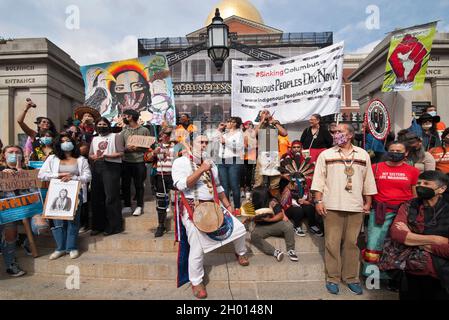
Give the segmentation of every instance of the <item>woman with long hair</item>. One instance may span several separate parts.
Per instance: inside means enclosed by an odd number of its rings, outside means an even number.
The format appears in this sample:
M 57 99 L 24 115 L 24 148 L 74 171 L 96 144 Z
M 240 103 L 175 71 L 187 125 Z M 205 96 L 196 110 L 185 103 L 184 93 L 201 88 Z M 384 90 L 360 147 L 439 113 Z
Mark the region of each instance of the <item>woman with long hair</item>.
M 49 181 L 53 179 L 59 179 L 63 182 L 74 181 L 80 181 L 82 185 L 82 190 L 79 195 L 80 200 L 73 221 L 57 220 L 53 221 L 54 225 L 52 229 L 53 236 L 56 242 L 57 247 L 54 253 L 50 255 L 50 260 L 56 259 L 68 253 L 73 260 L 79 257 L 78 244 L 78 236 L 80 224 L 80 217 L 82 204 L 87 198 L 87 183 L 91 181 L 91 173 L 87 159 L 81 156 L 75 140 L 69 134 L 63 133 L 55 140 L 55 154 L 48 157 L 39 172 L 38 178 L 43 181 Z
M 385 156 L 384 162 L 373 164 L 372 167 L 374 173 L 378 194 L 373 197 L 373 205 L 369 216 L 368 229 L 368 239 L 366 249 L 362 252 L 363 260 L 363 274 L 367 276 L 371 275 L 370 267 L 378 264 L 382 251 L 384 242 L 389 233 L 389 229 L 395 218 L 401 204 L 412 199 L 416 196 L 416 186 L 419 174 L 419 170 L 407 163 L 408 152 L 404 143 L 397 141 L 393 141 L 388 147 L 388 151 Z M 382 273 L 380 275 L 382 279 L 390 279 L 389 275 Z M 397 288 L 397 284 L 390 280 L 390 288 Z
M 312 162 L 316 162 L 317 158 L 323 151 L 333 146 L 333 138 L 326 127 L 321 125 L 321 115 L 317 114 L 313 114 L 309 121 L 310 127 L 305 130 L 302 135 L 300 141 L 303 147 L 303 151 L 306 157 L 310 155 Z
M 120 197 L 120 181 L 122 157 L 125 149 L 123 137 L 119 134 L 112 133 L 111 124 L 108 119 L 102 117 L 96 124 L 96 131 L 99 135 L 93 138 L 90 148 L 89 157 L 92 162 L 92 190 L 91 194 L 92 200 L 92 230 L 91 235 L 96 235 L 102 232 L 106 235 L 110 235 L 123 232 L 123 221 L 121 211 L 122 209 Z
M 34 149 L 40 147 L 41 143 L 39 138 L 43 137 L 46 132 L 51 131 L 54 137 L 56 134 L 56 128 L 52 120 L 46 117 L 38 117 L 35 122 L 37 126 L 37 130 L 32 129 L 25 123 L 25 119 L 28 112 L 31 108 L 36 108 L 36 105 L 30 100 L 28 100 L 24 110 L 19 116 L 17 120 L 18 123 L 21 128 L 28 137 L 25 147 L 24 153 L 26 157 L 30 156 L 33 153 Z
M 244 142 L 243 133 L 241 129 L 242 121 L 240 117 L 232 117 L 227 121 L 226 128 L 221 127 L 222 133 L 220 140 L 221 142 L 219 153 L 220 160 L 218 167 L 220 180 L 225 191 L 226 196 L 229 198 L 231 189 L 232 191 L 234 206 L 234 215 L 239 215 L 240 211 L 239 210 L 241 205 L 240 182 L 240 173 L 243 162 L 242 158 L 244 149 Z

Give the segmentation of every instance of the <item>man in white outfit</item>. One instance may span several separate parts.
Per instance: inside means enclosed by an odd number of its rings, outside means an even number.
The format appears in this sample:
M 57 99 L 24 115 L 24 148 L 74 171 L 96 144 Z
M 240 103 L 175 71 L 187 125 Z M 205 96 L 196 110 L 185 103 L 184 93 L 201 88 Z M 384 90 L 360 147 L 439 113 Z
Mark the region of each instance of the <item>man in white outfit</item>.
M 219 181 L 218 170 L 215 164 L 207 158 L 206 150 L 209 142 L 207 136 L 198 136 L 194 141 L 193 152 L 174 161 L 172 169 L 172 176 L 174 185 L 181 194 L 185 195 L 183 201 L 177 201 L 177 204 L 181 204 L 181 209 L 176 210 L 180 217 L 185 228 L 190 248 L 188 255 L 188 276 L 192 286 L 194 296 L 202 300 L 207 297 L 206 289 L 203 283 L 204 271 L 203 261 L 204 259 L 204 253 L 210 252 L 231 242 L 234 243 L 236 255 L 239 264 L 243 266 L 248 266 L 249 262 L 246 256 L 247 250 L 245 240 L 246 230 L 242 223 L 231 215 L 232 208 Z M 204 233 L 197 228 L 192 220 L 191 214 L 194 210 L 194 200 L 199 200 L 199 202 L 209 202 L 214 201 L 214 197 L 213 184 L 215 184 L 217 193 L 222 206 L 229 212 L 225 212 L 225 222 L 223 226 L 228 225 L 228 228 L 222 227 L 218 233 Z

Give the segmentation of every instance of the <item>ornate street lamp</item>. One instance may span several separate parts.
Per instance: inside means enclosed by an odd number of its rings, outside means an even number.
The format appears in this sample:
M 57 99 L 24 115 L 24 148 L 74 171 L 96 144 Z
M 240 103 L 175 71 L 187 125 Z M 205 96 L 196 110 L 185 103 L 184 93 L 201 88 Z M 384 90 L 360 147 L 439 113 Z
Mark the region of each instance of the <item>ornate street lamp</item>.
M 215 65 L 217 70 L 221 71 L 224 61 L 228 58 L 229 54 L 229 47 L 228 43 L 229 39 L 229 27 L 225 24 L 223 19 L 220 15 L 219 9 L 217 7 L 216 12 L 211 24 L 207 28 L 207 32 L 208 36 L 207 43 L 208 56 L 211 58 Z

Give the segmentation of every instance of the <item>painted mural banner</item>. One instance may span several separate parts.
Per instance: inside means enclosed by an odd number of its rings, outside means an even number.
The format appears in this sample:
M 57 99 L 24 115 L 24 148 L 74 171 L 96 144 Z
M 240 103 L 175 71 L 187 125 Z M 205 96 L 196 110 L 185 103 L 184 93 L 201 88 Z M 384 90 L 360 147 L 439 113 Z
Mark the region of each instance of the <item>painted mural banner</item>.
M 278 60 L 258 62 L 238 61 L 233 59 L 232 70 L 232 115 L 241 117 L 243 121 L 254 121 L 261 109 L 267 109 L 276 115 L 276 119 L 285 124 L 300 122 L 308 119 L 317 112 L 323 116 L 341 112 L 341 89 L 343 77 L 344 41 L 331 46 L 299 56 Z
M 384 81 L 381 92 L 417 91 L 423 88 L 431 52 L 433 42 L 436 32 L 437 21 L 427 24 L 413 27 L 396 31 L 392 35 L 385 73 Z
M 167 60 L 164 55 L 152 55 L 134 59 L 103 63 L 81 67 L 81 71 L 85 85 L 85 104 L 99 111 L 101 115 L 116 123 L 120 122 L 120 118 L 125 110 L 132 109 L 145 114 L 145 119 L 149 124 L 160 125 L 164 122 L 169 125 L 176 125 L 176 115 L 173 85 Z

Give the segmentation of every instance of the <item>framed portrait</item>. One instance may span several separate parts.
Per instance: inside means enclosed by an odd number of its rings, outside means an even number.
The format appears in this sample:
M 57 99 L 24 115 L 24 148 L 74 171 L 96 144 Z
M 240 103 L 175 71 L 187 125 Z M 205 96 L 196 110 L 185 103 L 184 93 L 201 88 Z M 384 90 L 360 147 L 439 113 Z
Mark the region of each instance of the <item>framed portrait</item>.
M 75 215 L 79 200 L 78 196 L 80 191 L 81 185 L 79 181 L 75 181 L 63 182 L 59 179 L 51 179 L 44 205 L 44 212 L 43 216 L 48 219 L 63 220 L 74 220 Z

